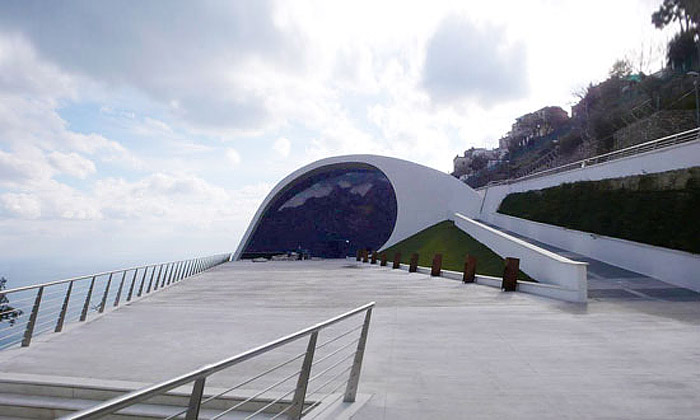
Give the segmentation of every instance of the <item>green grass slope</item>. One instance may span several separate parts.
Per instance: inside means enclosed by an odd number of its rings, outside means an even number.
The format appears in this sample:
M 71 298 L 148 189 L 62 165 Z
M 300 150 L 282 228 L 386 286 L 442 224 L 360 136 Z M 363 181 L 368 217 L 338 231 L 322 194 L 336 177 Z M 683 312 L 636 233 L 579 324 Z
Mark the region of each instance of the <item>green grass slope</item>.
M 419 253 L 419 266 L 431 266 L 434 255 L 440 252 L 443 256 L 443 263 L 442 268 L 461 272 L 464 266 L 465 255 L 469 254 L 475 256 L 477 260 L 477 274 L 501 277 L 503 273 L 504 265 L 504 260 L 487 247 L 455 226 L 452 221 L 444 221 L 428 228 L 384 250 L 390 262 L 397 251 L 402 253 L 402 263 L 408 264 L 412 253 Z M 532 281 L 528 276 L 521 271 L 518 279 Z

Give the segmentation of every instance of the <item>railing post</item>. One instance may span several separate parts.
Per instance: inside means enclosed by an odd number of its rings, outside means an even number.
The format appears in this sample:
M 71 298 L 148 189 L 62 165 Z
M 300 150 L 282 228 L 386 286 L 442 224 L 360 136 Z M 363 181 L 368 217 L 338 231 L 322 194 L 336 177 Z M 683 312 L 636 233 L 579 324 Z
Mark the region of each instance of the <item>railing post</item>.
M 123 273 L 117 293 L 113 306 L 115 307 L 119 305 L 120 300 L 126 276 L 126 269 Z
M 161 279 L 161 273 L 163 276 L 163 281 L 167 275 L 167 271 L 169 266 L 168 264 L 165 264 L 165 268 L 163 270 L 163 265 L 161 265 L 161 270 L 159 270 L 157 279 L 154 283 L 153 287 L 153 291 L 156 291 L 159 287 L 159 286 Z
M 304 406 L 307 388 L 314 357 L 318 335 L 318 331 L 314 331 L 310 337 L 305 356 L 298 379 L 290 410 L 288 414 L 290 419 L 296 420 L 301 418 Z
M 146 275 L 147 277 L 148 268 L 147 266 L 144 270 L 144 271 L 137 296 L 139 297 L 141 296 L 144 289 Z M 151 267 L 152 271 L 151 272 L 151 280 L 155 271 L 155 265 Z
M 44 287 L 40 287 L 37 292 L 37 293 L 30 317 L 27 324 L 21 346 L 25 347 L 29 346 L 31 341 L 38 314 L 43 293 Z
M 154 265 L 149 282 L 146 292 L 146 294 L 150 293 L 152 284 L 153 284 L 154 276 L 156 270 L 155 269 L 155 265 Z M 155 282 L 155 284 L 157 284 L 159 280 L 161 274 L 162 268 L 162 263 L 159 267 L 158 273 L 158 277 Z
M 135 286 L 135 284 L 138 272 L 139 269 L 137 268 L 134 272 L 128 294 L 127 295 L 127 300 L 125 301 L 129 302 L 132 298 Z
M 181 262 L 177 262 L 179 263 L 176 263 L 175 268 L 171 277 L 168 281 L 168 284 L 174 283 L 177 279 L 179 275 L 179 273 L 181 266 Z
M 68 306 L 73 286 L 73 280 L 69 284 L 61 309 L 57 322 L 54 332 L 61 332 L 63 327 Z
M 173 283 L 174 283 L 180 280 L 183 268 L 184 268 L 184 262 L 182 261 L 181 260 L 178 264 L 178 269 L 177 269 L 175 278 L 173 279 Z
M 150 293 L 151 291 L 151 284 L 153 284 L 153 279 L 156 273 L 156 267 L 154 264 L 153 269 L 151 272 L 151 277 L 148 281 L 148 287 L 146 290 L 146 294 Z M 160 279 L 160 270 L 164 269 L 162 265 L 158 267 L 158 276 Z M 155 281 L 158 282 L 158 280 Z
M 206 380 L 206 377 L 201 377 L 196 380 L 193 386 L 188 405 L 186 416 L 186 420 L 197 420 L 199 415 L 200 407 Z
M 89 305 L 94 287 L 95 281 L 96 276 L 93 276 L 88 290 L 84 304 L 82 310 L 80 318 L 80 321 L 84 321 L 86 320 L 89 307 Z
M 163 276 L 162 280 L 161 280 L 159 288 L 163 288 L 166 282 L 166 281 L 171 274 L 172 272 L 173 267 L 173 263 L 169 263 L 168 265 L 167 263 L 166 269 Z
M 170 274 L 167 279 L 167 283 L 165 284 L 169 285 L 173 280 L 176 275 L 179 264 L 178 262 L 174 262 L 172 265 L 171 271 Z
M 169 285 L 173 279 L 178 268 L 178 264 L 180 263 L 175 262 L 177 263 L 173 263 L 173 265 L 171 271 L 169 275 L 166 279 L 164 283 L 164 285 Z
M 103 313 L 106 305 L 106 302 L 109 291 L 111 284 L 113 273 L 110 273 L 105 289 L 100 306 L 99 311 L 99 313 Z
M 362 330 L 355 354 L 355 356 L 346 388 L 343 402 L 355 402 L 356 397 L 364 354 L 372 311 L 371 306 L 366 312 Z

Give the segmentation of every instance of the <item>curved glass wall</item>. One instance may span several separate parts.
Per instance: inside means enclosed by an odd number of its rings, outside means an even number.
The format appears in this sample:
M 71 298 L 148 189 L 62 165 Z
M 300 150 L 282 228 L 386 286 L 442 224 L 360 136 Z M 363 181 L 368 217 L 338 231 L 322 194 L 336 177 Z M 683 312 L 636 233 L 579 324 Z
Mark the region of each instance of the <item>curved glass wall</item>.
M 242 258 L 253 258 L 259 256 L 269 256 L 294 251 L 308 252 L 313 256 L 332 258 L 354 255 L 357 249 L 377 250 L 389 238 L 396 222 L 397 206 L 394 190 L 389 180 L 379 169 L 367 164 L 355 163 L 332 165 L 316 169 L 293 181 L 274 197 L 264 211 L 243 252 Z

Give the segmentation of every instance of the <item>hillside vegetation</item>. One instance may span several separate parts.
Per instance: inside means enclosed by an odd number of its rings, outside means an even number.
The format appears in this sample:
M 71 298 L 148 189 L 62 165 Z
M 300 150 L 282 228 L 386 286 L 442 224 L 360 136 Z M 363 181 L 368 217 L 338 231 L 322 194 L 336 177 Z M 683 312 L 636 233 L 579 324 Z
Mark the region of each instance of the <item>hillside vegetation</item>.
M 587 232 L 700 254 L 700 221 L 698 217 L 700 206 L 700 166 L 688 169 L 670 171 L 662 173 L 597 181 L 571 183 L 541 190 L 510 194 L 501 203 L 498 212 L 517 217 Z

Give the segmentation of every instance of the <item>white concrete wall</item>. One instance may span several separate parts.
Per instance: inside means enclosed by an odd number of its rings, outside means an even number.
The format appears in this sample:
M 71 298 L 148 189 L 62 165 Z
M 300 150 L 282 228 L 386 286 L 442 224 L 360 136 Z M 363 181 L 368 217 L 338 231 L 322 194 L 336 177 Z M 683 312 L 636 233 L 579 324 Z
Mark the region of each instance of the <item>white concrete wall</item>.
M 548 287 L 542 288 L 535 286 L 527 285 L 524 291 L 576 302 L 587 302 L 587 263 L 574 261 L 526 242 L 485 225 L 457 212 L 450 219 L 454 221 L 456 226 L 492 250 L 501 257 L 512 257 L 519 258 L 521 269 L 539 282 L 543 283 Z
M 652 277 L 674 285 L 700 291 L 700 255 L 640 243 L 621 239 L 588 233 L 500 214 L 495 214 L 492 218 L 494 224 L 521 235 L 568 250 L 620 267 Z
M 496 224 L 492 218 L 504 198 L 511 193 L 530 191 L 581 181 L 591 181 L 661 172 L 692 167 L 700 165 L 700 140 L 689 142 L 637 155 L 556 174 L 526 180 L 510 184 L 490 187 L 479 190 L 483 200 L 483 204 L 478 218 Z
M 263 213 L 274 197 L 288 185 L 307 172 L 326 166 L 345 163 L 360 163 L 372 165 L 384 173 L 393 186 L 397 201 L 397 219 L 392 233 L 382 248 L 386 248 L 424 229 L 449 218 L 451 214 L 457 211 L 472 217 L 478 216 L 481 203 L 480 195 L 464 183 L 449 175 L 425 166 L 399 159 L 373 155 L 350 155 L 323 159 L 301 168 L 286 177 L 275 186 L 265 199 L 253 218 L 232 259 L 239 259 Z

